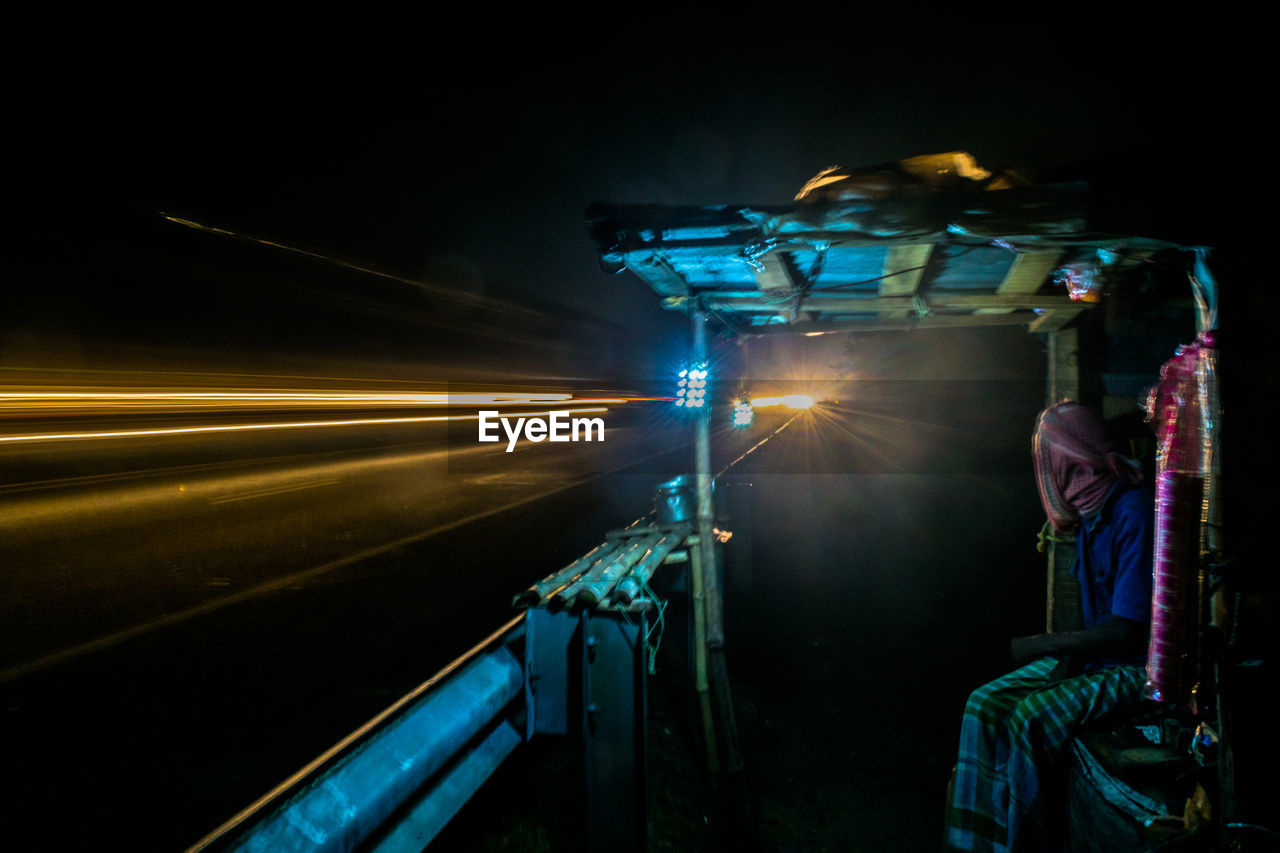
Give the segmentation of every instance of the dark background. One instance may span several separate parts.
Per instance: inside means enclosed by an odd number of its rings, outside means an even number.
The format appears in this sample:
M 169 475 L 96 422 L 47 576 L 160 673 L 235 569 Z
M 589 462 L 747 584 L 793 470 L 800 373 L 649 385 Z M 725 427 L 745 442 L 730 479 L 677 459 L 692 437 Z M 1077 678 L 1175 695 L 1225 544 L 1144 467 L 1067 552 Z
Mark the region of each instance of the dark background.
M 590 16 L 458 17 L 424 26 L 337 24 L 220 16 L 189 22 L 77 21 L 73 28 L 28 20 L 5 60 L 9 94 L 6 168 L 19 270 L 5 289 L 0 358 L 49 359 L 56 338 L 64 361 L 103 356 L 107 341 L 208 361 L 236 351 L 246 363 L 323 349 L 327 357 L 396 362 L 483 359 L 486 345 L 428 346 L 431 329 L 476 317 L 448 291 L 514 301 L 600 321 L 575 331 L 598 356 L 585 375 L 635 372 L 636 347 L 679 346 L 684 326 L 630 278 L 599 273 L 582 214 L 589 203 L 785 204 L 808 178 L 829 165 L 868 165 L 924 153 L 966 149 L 987 167 L 1018 167 L 1039 180 L 1094 174 L 1102 192 L 1124 175 L 1124 199 L 1102 198 L 1106 213 L 1153 231 L 1221 231 L 1223 200 L 1257 179 L 1255 56 L 1236 31 L 1226 42 L 1211 19 L 1192 27 L 1121 17 L 1043 23 L 955 13 L 914 20 L 815 13 L 803 22 L 677 19 L 615 10 Z M 97 254 L 124 240 L 120 229 L 150 224 L 162 240 L 183 241 L 155 219 L 162 211 L 235 232 L 358 262 L 445 292 L 315 268 L 304 280 L 247 283 L 191 273 L 113 278 Z M 40 273 L 75 259 L 75 273 L 44 281 Z M 483 317 L 513 331 L 520 319 Z M 619 325 L 638 333 L 624 347 Z M 236 250 L 206 245 L 207 257 Z
M 784 204 L 821 168 L 875 164 L 920 154 L 966 149 L 987 167 L 1016 167 L 1039 179 L 1096 177 L 1100 213 L 1139 232 L 1229 245 L 1231 285 L 1246 280 L 1267 210 L 1263 57 L 1246 38 L 1251 23 L 1061 13 L 1055 20 L 914 10 L 876 18 L 793 9 L 695 23 L 680 10 L 638 7 L 489 18 L 432 10 L 400 20 L 321 22 L 228 11 L 52 20 L 16 15 L 5 57 L 9 239 L 0 304 L 0 368 L 203 371 L 536 384 L 655 381 L 686 346 L 687 324 L 633 278 L 600 272 L 583 215 L 589 203 Z M 758 816 L 780 837 L 839 837 L 862 825 L 872 850 L 909 826 L 928 838 L 949 765 L 952 736 L 966 689 L 1002 671 L 1007 638 L 1042 625 L 1043 568 L 1033 540 L 1041 522 L 1026 447 L 1038 399 L 1032 393 L 1007 404 L 1010 453 L 959 472 L 831 478 L 821 441 L 794 443 L 773 464 L 790 477 L 758 472 L 756 568 L 787 567 L 787 586 L 731 603 L 731 660 L 754 779 L 782 799 L 762 799 Z M 752 362 L 769 379 L 853 371 L 890 381 L 1006 379 L 1011 387 L 1043 376 L 1043 345 L 1020 331 L 861 338 L 856 348 L 792 341 Z M 160 212 L 373 268 L 394 277 L 377 277 L 241 239 L 191 230 L 163 219 Z M 1269 301 L 1261 288 L 1233 287 L 1232 317 L 1261 315 Z M 835 749 L 810 737 L 819 724 L 841 733 Z

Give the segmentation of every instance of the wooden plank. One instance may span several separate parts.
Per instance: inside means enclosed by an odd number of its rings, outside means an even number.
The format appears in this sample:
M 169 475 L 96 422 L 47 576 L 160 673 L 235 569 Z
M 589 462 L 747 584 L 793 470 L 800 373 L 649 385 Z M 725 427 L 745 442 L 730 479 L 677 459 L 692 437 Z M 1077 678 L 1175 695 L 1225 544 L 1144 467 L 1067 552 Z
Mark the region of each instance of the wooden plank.
M 931 315 L 910 319 L 899 319 L 883 318 L 871 320 L 825 323 L 797 323 L 792 325 L 782 324 L 743 328 L 742 335 L 764 336 L 783 334 L 797 334 L 812 335 L 869 331 L 904 330 L 1022 325 L 1028 323 L 1029 315 L 1016 314 L 979 315 L 970 313 L 959 315 Z
M 676 297 L 689 293 L 689 285 L 686 279 L 675 269 L 667 258 L 660 253 L 636 252 L 625 255 L 625 262 L 628 269 L 653 289 L 659 296 Z
M 790 292 L 794 289 L 795 283 L 792 278 L 789 266 L 780 253 L 774 252 L 761 257 L 756 261 L 764 267 L 755 271 L 755 276 L 758 287 L 764 293 Z
M 760 307 L 776 309 L 790 323 L 796 322 L 798 318 L 799 293 L 795 286 L 791 268 L 783 254 L 778 251 L 763 256 L 756 261 L 764 267 L 755 271 L 755 277 L 762 297 L 770 299 L 770 303 Z M 786 298 L 794 293 L 796 298 Z
M 1037 292 L 1051 273 L 1059 264 L 1063 255 L 1062 251 L 1055 250 L 1027 251 L 1018 254 L 1001 284 L 997 288 L 996 293 L 1000 295 L 1033 294 Z M 981 308 L 978 313 L 996 313 L 1008 310 L 1003 308 Z
M 1062 330 L 1084 311 L 1093 306 L 1093 303 L 1074 303 L 1070 306 L 1046 311 L 1030 324 L 1028 331 L 1032 333 L 1051 332 Z
M 925 267 L 928 263 L 934 246 L 929 244 L 896 245 L 889 248 L 882 270 L 883 278 L 880 283 L 879 292 L 881 296 L 910 296 L 917 292 Z
M 910 308 L 910 298 L 918 293 L 924 270 L 928 263 L 934 247 L 932 243 L 890 246 L 883 265 L 879 291 L 880 297 L 907 297 L 908 303 L 905 308 L 895 307 L 882 313 L 885 319 L 907 319 Z
M 985 293 L 935 292 L 927 297 L 928 308 L 937 309 L 991 309 L 983 313 L 1009 313 L 1017 309 L 1068 310 L 1093 307 L 1093 303 L 1075 303 L 1065 294 L 1004 295 Z M 853 295 L 841 296 L 809 296 L 803 302 L 801 310 L 844 313 L 901 311 L 903 316 L 914 307 L 914 297 L 906 296 L 857 297 Z M 778 307 L 778 303 L 768 301 L 759 296 L 708 296 L 707 305 L 723 311 L 762 310 Z

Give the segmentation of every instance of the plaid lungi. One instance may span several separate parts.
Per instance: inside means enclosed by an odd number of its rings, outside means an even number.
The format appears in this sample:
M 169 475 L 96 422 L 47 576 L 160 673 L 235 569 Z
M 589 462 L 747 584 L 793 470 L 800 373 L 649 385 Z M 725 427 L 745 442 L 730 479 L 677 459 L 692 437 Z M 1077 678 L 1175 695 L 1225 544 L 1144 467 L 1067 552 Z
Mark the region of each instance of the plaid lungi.
M 1032 852 L 1049 849 L 1049 844 L 1061 840 L 1048 822 L 1042 799 L 1042 774 L 1055 768 L 1074 734 L 1086 723 L 1112 711 L 1140 704 L 1145 676 L 1142 665 L 1127 665 L 1048 683 L 1057 659 L 1043 657 L 973 691 L 968 700 L 962 723 L 955 779 L 946 817 L 947 850 Z

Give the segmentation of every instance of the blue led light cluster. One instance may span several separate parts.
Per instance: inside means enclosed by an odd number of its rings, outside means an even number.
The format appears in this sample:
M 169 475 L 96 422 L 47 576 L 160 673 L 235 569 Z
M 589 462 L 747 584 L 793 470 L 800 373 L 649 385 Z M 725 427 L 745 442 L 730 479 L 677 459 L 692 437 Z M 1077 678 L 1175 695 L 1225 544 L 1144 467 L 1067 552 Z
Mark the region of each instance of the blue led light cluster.
M 678 388 L 675 401 L 675 406 L 691 409 L 709 408 L 710 402 L 707 393 L 709 372 L 705 363 L 694 365 L 680 371 L 678 375 Z
M 752 423 L 754 414 L 754 410 L 750 403 L 742 400 L 734 400 L 734 405 L 732 426 L 739 428 L 746 427 Z

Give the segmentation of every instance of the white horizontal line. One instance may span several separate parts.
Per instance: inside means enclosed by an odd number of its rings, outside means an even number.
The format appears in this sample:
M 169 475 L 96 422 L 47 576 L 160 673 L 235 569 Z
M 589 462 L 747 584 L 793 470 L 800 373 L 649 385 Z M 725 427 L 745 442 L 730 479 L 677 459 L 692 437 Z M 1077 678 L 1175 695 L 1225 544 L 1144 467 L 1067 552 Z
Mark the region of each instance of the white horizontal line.
M 229 432 L 326 427 L 421 423 L 466 420 L 477 420 L 480 415 L 444 415 L 402 418 L 383 418 L 331 421 L 292 422 L 164 428 L 77 433 L 51 433 L 10 436 L 0 436 L 0 443 L 9 443 L 120 438 Z M 606 412 L 606 407 L 559 411 L 563 414 L 577 414 Z M 554 413 L 548 412 L 521 413 L 523 417 L 549 415 Z
M 330 479 L 322 481 L 275 487 L 237 494 L 232 496 L 214 499 L 207 502 L 211 505 L 221 504 L 246 500 L 325 486 L 340 483 L 339 479 Z

